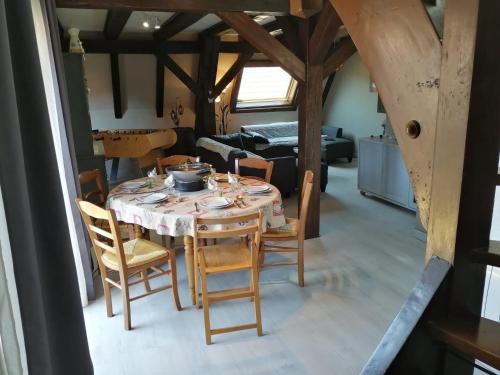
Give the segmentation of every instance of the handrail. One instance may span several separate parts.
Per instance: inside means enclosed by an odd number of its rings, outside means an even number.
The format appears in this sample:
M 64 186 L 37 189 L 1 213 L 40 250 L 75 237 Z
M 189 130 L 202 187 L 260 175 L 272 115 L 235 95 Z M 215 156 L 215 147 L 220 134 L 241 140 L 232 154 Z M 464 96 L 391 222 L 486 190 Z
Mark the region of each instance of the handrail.
M 417 324 L 451 267 L 450 263 L 437 257 L 432 257 L 426 266 L 420 279 L 413 289 L 410 295 L 403 305 L 400 311 L 393 321 L 370 358 L 361 372 L 362 375 L 383 374 L 386 372 L 398 354 Z

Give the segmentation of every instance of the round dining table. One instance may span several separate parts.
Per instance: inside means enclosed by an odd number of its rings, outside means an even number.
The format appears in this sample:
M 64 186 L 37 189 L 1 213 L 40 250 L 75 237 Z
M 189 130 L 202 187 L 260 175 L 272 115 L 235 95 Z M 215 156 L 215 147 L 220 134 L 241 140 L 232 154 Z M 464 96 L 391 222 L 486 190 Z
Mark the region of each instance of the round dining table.
M 194 272 L 193 252 L 194 218 L 198 216 L 206 218 L 213 218 L 244 215 L 259 210 L 263 211 L 263 229 L 284 227 L 286 223 L 280 191 L 271 184 L 268 192 L 259 194 L 251 194 L 245 193 L 245 186 L 264 184 L 264 182 L 255 179 L 243 177 L 239 179 L 241 187 L 237 193 L 232 191 L 231 187 L 224 175 L 219 174 L 215 177 L 218 181 L 219 191 L 215 193 L 205 189 L 195 192 L 178 192 L 168 195 L 168 199 L 157 203 L 145 203 L 144 198 L 156 192 L 164 193 L 168 192 L 164 183 L 166 176 L 147 177 L 135 180 L 147 182 L 146 186 L 132 190 L 123 188 L 125 183 L 116 187 L 109 193 L 106 206 L 114 210 L 118 221 L 134 225 L 136 229 L 141 227 L 155 232 L 160 235 L 167 235 L 173 237 L 184 236 L 185 262 L 191 301 L 195 305 Z M 216 209 L 210 209 L 203 205 L 204 199 L 214 196 L 214 194 L 220 194 L 225 197 L 234 199 L 235 203 L 229 207 Z M 141 236 L 141 230 L 135 230 L 135 237 Z

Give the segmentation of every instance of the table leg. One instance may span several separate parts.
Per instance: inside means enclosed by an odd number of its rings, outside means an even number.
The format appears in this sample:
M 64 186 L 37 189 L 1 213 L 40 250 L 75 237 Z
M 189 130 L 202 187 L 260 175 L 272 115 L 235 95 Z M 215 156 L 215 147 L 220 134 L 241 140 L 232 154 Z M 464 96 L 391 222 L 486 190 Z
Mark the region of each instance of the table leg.
M 185 262 L 188 281 L 188 285 L 192 304 L 195 305 L 196 303 L 195 287 L 195 283 L 194 276 L 195 278 L 194 265 L 194 261 L 193 254 L 194 256 L 193 236 L 184 235 L 185 257 Z
M 143 238 L 143 236 L 142 229 L 140 225 L 134 224 L 134 238 L 139 239 Z

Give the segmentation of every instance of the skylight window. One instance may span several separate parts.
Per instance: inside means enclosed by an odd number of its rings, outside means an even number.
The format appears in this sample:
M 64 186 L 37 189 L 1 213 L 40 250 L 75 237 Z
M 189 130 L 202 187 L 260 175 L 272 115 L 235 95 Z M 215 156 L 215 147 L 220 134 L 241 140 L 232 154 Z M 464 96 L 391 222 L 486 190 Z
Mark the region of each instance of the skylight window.
M 296 100 L 297 82 L 286 72 L 281 68 L 273 65 L 268 62 L 253 62 L 244 67 L 238 78 L 233 92 L 232 105 L 233 112 L 267 111 L 278 110 L 294 110 L 296 106 Z

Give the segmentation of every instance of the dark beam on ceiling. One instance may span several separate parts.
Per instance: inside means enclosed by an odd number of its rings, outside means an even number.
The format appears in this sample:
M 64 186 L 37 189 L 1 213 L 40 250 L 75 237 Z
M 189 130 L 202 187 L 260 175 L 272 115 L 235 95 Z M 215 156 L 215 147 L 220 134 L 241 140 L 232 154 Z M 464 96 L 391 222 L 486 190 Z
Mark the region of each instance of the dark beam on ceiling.
M 82 44 L 85 50 L 85 53 L 90 54 L 94 53 L 99 54 L 111 53 L 126 54 L 155 54 L 159 48 L 163 49 L 169 54 L 195 54 L 200 52 L 200 45 L 198 41 L 173 41 L 159 42 L 152 40 L 116 40 L 94 39 L 82 39 Z M 219 53 L 233 53 L 238 54 L 244 52 L 248 46 L 248 42 L 220 42 Z M 64 44 L 69 44 L 69 39 L 65 38 Z
M 289 0 L 240 0 L 236 1 L 232 0 L 102 0 L 56 0 L 56 6 L 60 8 L 102 9 L 121 9 L 143 11 L 184 12 L 197 12 L 214 13 L 218 11 L 238 12 L 249 11 L 247 12 L 266 13 L 285 14 L 289 13 L 290 8 L 290 4 Z
M 262 26 L 258 24 L 250 17 L 244 13 L 240 12 L 218 12 L 217 15 L 239 33 L 245 40 L 275 63 L 280 66 L 296 79 L 302 83 L 305 79 L 305 64 L 279 41 L 268 33 Z
M 168 39 L 179 33 L 198 21 L 206 14 L 184 13 L 176 13 L 167 20 L 162 24 L 161 28 L 153 33 L 155 39 L 162 40 Z
M 339 69 L 347 60 L 350 57 L 356 52 L 356 47 L 353 42 L 351 38 L 344 38 L 337 46 L 335 50 L 331 56 L 327 58 L 323 65 L 323 79 L 329 76 Z
M 131 10 L 123 10 L 118 9 L 114 10 L 109 10 L 107 14 L 104 30 L 104 34 L 106 39 L 118 39 L 118 38 L 129 18 L 131 14 Z

